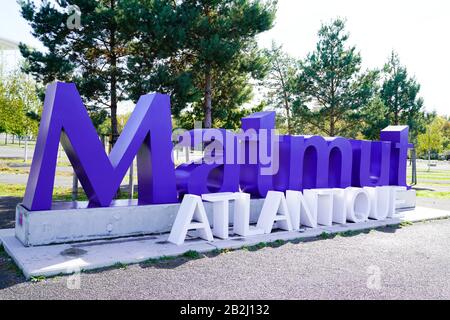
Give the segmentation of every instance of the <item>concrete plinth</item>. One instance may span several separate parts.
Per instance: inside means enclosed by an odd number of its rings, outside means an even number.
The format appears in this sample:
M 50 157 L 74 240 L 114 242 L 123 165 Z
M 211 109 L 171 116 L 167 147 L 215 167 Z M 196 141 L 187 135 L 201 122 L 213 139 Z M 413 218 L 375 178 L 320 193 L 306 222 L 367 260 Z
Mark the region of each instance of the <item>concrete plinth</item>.
M 136 200 L 115 200 L 110 207 L 102 208 L 88 208 L 88 202 L 57 202 L 53 204 L 52 210 L 46 211 L 29 211 L 19 204 L 16 209 L 16 224 L 15 233 L 17 238 L 26 246 L 35 246 L 51 244 L 76 242 L 89 240 L 106 239 L 131 236 L 148 235 L 170 232 L 179 208 L 180 204 L 145 205 L 139 206 Z M 397 210 L 415 208 L 415 190 L 397 193 Z M 264 203 L 264 199 L 252 199 L 250 206 L 250 223 L 256 223 Z M 204 204 L 209 222 L 213 224 L 213 203 L 205 202 Z M 233 224 L 234 201 L 230 201 L 229 220 Z
M 16 209 L 16 224 L 15 233 L 18 239 L 26 246 L 33 246 L 101 239 L 108 239 L 122 237 L 165 233 L 170 231 L 179 208 L 180 204 L 149 205 L 137 206 L 137 200 L 116 200 L 111 207 L 103 208 L 87 208 L 87 202 L 77 202 L 55 203 L 51 211 L 29 211 L 19 204 Z M 250 222 L 256 222 L 263 204 L 264 199 L 252 199 L 251 203 Z M 204 203 L 209 221 L 213 221 L 212 216 L 213 208 L 211 203 Z M 230 222 L 232 222 L 234 204 L 230 203 Z

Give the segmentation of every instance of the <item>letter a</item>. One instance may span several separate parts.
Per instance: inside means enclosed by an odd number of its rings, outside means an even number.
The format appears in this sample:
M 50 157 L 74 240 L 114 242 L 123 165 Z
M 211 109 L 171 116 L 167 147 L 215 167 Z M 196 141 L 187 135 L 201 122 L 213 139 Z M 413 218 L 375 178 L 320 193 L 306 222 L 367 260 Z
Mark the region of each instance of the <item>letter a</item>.
M 212 233 L 201 197 L 194 195 L 188 195 L 190 194 L 184 196 L 184 198 L 181 204 L 171 231 L 168 241 L 177 245 L 182 245 L 189 230 L 197 230 L 199 237 L 208 241 L 213 241 Z
M 278 228 L 289 231 L 293 230 L 291 219 L 288 209 L 286 199 L 283 193 L 274 191 L 269 191 L 263 205 L 260 216 L 257 223 L 257 229 L 263 229 L 265 234 L 269 234 L 272 230 L 275 221 L 277 222 Z

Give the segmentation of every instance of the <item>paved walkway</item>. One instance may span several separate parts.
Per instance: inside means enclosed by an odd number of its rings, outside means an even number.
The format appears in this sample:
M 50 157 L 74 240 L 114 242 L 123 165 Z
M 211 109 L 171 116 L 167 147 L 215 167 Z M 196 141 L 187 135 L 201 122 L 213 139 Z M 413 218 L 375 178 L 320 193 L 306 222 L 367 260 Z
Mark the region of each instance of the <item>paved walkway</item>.
M 428 207 L 443 210 L 450 210 L 450 199 L 444 199 L 425 198 L 418 197 L 416 200 L 417 206 Z
M 450 236 L 450 219 L 415 224 L 401 228 L 387 228 L 353 236 L 286 244 L 276 248 L 266 248 L 254 251 L 241 250 L 209 256 L 194 260 L 179 259 L 147 265 L 137 265 L 83 274 L 80 276 L 79 289 L 68 289 L 77 287 L 78 279 L 71 277 L 52 278 L 37 283 L 25 282 L 12 271 L 3 257 L 0 264 L 0 299 L 188 299 L 450 299 L 450 293 Z

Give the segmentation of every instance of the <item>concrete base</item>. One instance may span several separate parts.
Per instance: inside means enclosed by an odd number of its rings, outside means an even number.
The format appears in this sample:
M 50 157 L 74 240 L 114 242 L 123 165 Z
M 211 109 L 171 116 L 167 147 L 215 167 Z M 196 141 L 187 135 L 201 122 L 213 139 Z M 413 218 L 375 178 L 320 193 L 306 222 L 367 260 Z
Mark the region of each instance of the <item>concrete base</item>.
M 17 238 L 26 246 L 34 246 L 102 239 L 109 239 L 132 236 L 150 235 L 170 232 L 179 208 L 181 204 L 148 205 L 138 206 L 137 200 L 116 200 L 108 208 L 87 208 L 88 202 L 56 202 L 50 211 L 29 211 L 19 204 L 16 209 L 16 224 L 15 233 Z M 410 190 L 398 193 L 397 210 L 415 208 L 415 190 Z M 250 222 L 256 224 L 265 199 L 251 199 Z M 204 203 L 209 222 L 213 222 L 213 204 L 209 202 Z M 229 219 L 231 225 L 233 222 L 234 202 L 230 202 Z
M 303 230 L 290 232 L 286 231 L 275 232 L 270 234 L 253 236 L 245 238 L 238 236 L 232 236 L 226 240 L 216 239 L 212 242 L 196 239 L 189 239 L 182 245 L 178 246 L 166 242 L 168 233 L 155 236 L 132 237 L 109 240 L 101 240 L 68 244 L 63 244 L 33 247 L 25 247 L 15 236 L 14 229 L 8 229 L 0 230 L 0 240 L 8 254 L 12 257 L 27 279 L 36 276 L 51 276 L 61 274 L 69 274 L 83 270 L 95 269 L 114 265 L 118 263 L 126 264 L 137 263 L 150 259 L 155 259 L 164 256 L 176 256 L 193 249 L 198 252 L 208 252 L 216 249 L 235 248 L 254 245 L 261 242 L 272 242 L 276 240 L 291 240 L 301 238 L 315 237 L 325 232 L 330 234 L 349 231 L 375 228 L 393 224 L 398 224 L 405 220 L 412 222 L 433 219 L 450 217 L 450 211 L 445 211 L 427 208 L 419 207 L 412 211 L 408 211 L 397 214 L 395 218 L 382 221 L 371 220 L 361 223 L 351 223 L 343 225 L 334 225 L 330 227 L 321 227 L 314 229 L 307 228 Z
M 29 211 L 19 204 L 16 209 L 16 224 L 15 233 L 18 239 L 26 246 L 33 246 L 101 239 L 109 239 L 121 237 L 158 234 L 170 231 L 178 211 L 180 204 L 149 205 L 137 206 L 137 200 L 116 200 L 111 207 L 103 208 L 87 208 L 87 202 L 77 202 L 55 203 L 51 211 Z M 265 199 L 252 199 L 251 203 L 250 222 L 256 222 Z M 212 216 L 212 203 L 204 203 L 209 221 L 213 221 Z M 230 222 L 233 222 L 233 203 L 230 203 Z

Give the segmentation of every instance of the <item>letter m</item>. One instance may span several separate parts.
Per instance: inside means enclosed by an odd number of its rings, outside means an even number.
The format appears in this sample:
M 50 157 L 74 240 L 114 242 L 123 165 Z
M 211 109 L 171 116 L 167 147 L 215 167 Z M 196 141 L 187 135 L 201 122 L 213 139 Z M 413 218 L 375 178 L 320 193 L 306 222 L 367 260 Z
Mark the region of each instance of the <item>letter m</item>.
M 51 209 L 58 148 L 60 141 L 88 198 L 90 207 L 105 207 L 110 205 L 123 179 L 135 156 L 137 155 L 139 204 L 166 203 L 177 202 L 174 166 L 172 158 L 170 102 L 168 96 L 160 94 L 152 94 L 141 96 L 119 139 L 108 156 L 105 151 L 74 84 L 57 82 L 48 86 L 32 164 L 23 202 L 26 208 L 33 211 Z

